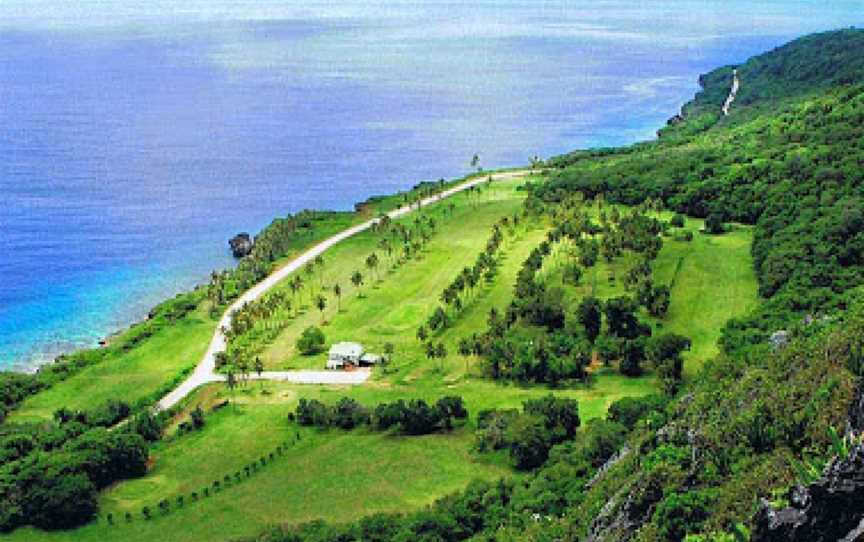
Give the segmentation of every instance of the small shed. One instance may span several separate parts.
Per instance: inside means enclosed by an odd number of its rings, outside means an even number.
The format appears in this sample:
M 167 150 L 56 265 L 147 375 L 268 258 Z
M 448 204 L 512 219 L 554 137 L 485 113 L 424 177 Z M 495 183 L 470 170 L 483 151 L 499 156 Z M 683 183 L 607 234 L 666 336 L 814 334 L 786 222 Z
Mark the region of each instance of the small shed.
M 347 365 L 359 365 L 362 357 L 364 353 L 363 348 L 359 343 L 347 342 L 341 342 L 335 344 L 330 348 L 326 368 L 329 369 L 339 369 L 343 368 Z

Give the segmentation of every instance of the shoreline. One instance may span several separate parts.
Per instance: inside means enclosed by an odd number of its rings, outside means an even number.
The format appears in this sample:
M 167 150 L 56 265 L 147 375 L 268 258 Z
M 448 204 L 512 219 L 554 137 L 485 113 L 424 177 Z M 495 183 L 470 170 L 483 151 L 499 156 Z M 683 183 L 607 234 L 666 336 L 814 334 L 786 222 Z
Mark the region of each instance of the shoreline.
M 190 287 L 180 288 L 166 295 L 158 296 L 158 300 L 145 311 L 138 311 L 127 318 L 122 318 L 126 323 L 98 333 L 89 341 L 76 344 L 68 340 L 69 347 L 39 349 L 28 359 L 15 359 L 6 367 L 0 366 L 0 373 L 14 373 L 35 375 L 44 367 L 62 363 L 65 358 L 85 351 L 100 350 L 110 347 L 113 342 L 150 320 L 150 316 L 157 307 L 180 296 L 188 295 L 207 285 L 207 278 L 202 274 L 202 278 Z M 314 209 L 315 212 L 330 213 L 342 213 L 362 218 L 362 213 L 377 202 L 386 199 L 409 193 L 425 183 L 437 182 L 426 180 L 415 182 L 398 191 L 388 194 L 371 194 L 364 200 L 350 205 L 343 210 Z M 469 172 L 464 175 L 446 181 L 448 186 L 454 186 L 465 182 L 477 176 L 504 173 L 511 171 L 524 169 L 524 166 L 504 166 L 504 167 L 476 172 Z M 290 262 L 290 260 L 274 268 L 271 273 L 275 273 Z M 280 216 L 274 216 L 271 221 L 255 234 L 256 236 Z M 236 258 L 232 267 L 222 269 L 234 269 L 241 260 Z M 225 240 L 225 251 L 230 255 L 230 248 Z M 56 341 L 59 345 L 65 341 Z

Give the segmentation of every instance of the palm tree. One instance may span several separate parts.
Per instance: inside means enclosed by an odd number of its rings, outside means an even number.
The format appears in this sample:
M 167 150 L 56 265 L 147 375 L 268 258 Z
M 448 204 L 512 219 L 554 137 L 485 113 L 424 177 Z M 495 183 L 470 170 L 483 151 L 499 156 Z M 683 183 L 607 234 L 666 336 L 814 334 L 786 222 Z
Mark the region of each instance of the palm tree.
M 313 296 L 314 290 L 312 280 L 314 278 L 315 268 L 314 262 L 308 264 L 304 267 L 304 271 L 309 278 L 309 285 L 310 305 L 313 301 Z
M 321 313 L 322 317 L 322 325 L 325 321 L 324 314 L 327 304 L 327 300 L 324 296 L 319 294 L 315 300 L 315 304 Z
M 332 289 L 334 294 L 337 299 L 337 312 L 341 312 L 341 295 L 342 291 L 341 286 L 337 283 L 335 283 Z
M 385 342 L 383 349 L 385 356 L 386 364 L 387 362 L 388 366 L 392 359 L 393 354 L 395 350 L 394 344 L 391 342 Z
M 430 361 L 434 359 L 437 355 L 437 351 L 435 346 L 431 340 L 425 344 L 425 352 L 426 356 Z
M 292 293 L 292 298 L 296 298 L 297 293 L 300 288 L 299 280 L 299 276 L 295 275 L 289 282 L 289 287 Z M 296 305 L 295 310 L 296 312 Z
M 241 379 L 245 385 L 248 381 L 249 369 L 249 365 L 248 361 L 244 355 L 239 355 L 238 358 L 237 367 L 239 371 Z
M 318 269 L 319 275 L 319 288 L 323 288 L 323 277 L 324 259 L 322 255 L 315 256 L 314 263 Z
M 443 342 L 439 342 L 435 348 L 435 356 L 441 360 L 441 365 L 440 367 L 443 372 L 443 360 L 447 357 L 448 353 L 445 346 Z
M 459 340 L 458 345 L 458 350 L 459 354 L 465 358 L 465 369 L 467 375 L 468 369 L 468 358 L 472 355 L 473 351 L 473 346 L 470 340 L 464 337 Z
M 226 383 L 232 396 L 232 403 L 235 403 L 234 407 L 236 408 L 236 403 L 233 399 L 234 399 L 234 391 L 237 385 L 237 380 L 233 368 L 229 368 L 226 377 Z
M 254 364 L 254 369 L 258 376 L 259 382 L 263 387 L 262 373 L 264 369 L 264 365 L 262 360 L 261 360 L 260 356 L 256 356 Z
M 367 267 L 374 273 L 377 281 L 377 267 L 379 262 L 377 254 L 373 251 L 366 259 L 365 263 Z
M 351 282 L 358 290 L 357 294 L 358 298 L 361 297 L 361 293 L 360 288 L 363 284 L 363 275 L 359 270 L 355 270 L 351 277 Z

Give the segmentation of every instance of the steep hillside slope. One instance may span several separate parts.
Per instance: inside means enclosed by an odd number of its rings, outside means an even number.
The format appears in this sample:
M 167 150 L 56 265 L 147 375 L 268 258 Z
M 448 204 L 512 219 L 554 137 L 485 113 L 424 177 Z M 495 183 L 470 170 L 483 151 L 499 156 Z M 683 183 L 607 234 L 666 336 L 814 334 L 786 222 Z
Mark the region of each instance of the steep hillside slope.
M 674 211 L 705 218 L 708 230 L 721 231 L 741 222 L 755 225 L 754 261 L 763 301 L 754 313 L 725 327 L 721 355 L 675 397 L 622 401 L 613 405 L 607 418 L 582 427 L 575 441 L 557 446 L 544 466 L 520 483 L 478 484 L 421 512 L 405 516 L 377 516 L 343 528 L 316 524 L 294 529 L 277 529 L 260 537 L 265 540 L 460 540 L 713 541 L 750 540 L 775 540 L 837 540 L 859 524 L 864 511 L 830 505 L 862 499 L 861 478 L 861 381 L 864 371 L 864 99 L 863 31 L 845 30 L 805 37 L 740 65 L 741 89 L 730 116 L 720 119 L 719 109 L 731 84 L 731 66 L 702 77 L 705 89 L 658 141 L 625 148 L 577 152 L 552 160 L 548 181 L 534 188 L 526 206 L 548 210 L 568 205 L 574 194 L 634 205 L 650 200 Z M 820 481 L 825 464 L 832 479 Z M 789 492 L 799 483 L 811 489 Z

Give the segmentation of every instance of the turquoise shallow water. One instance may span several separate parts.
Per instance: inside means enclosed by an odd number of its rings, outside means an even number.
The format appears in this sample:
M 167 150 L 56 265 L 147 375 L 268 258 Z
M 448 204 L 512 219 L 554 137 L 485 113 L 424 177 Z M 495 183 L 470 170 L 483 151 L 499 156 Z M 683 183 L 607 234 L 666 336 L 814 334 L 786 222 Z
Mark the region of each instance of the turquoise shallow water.
M 156 301 L 203 280 L 211 269 L 232 265 L 225 240 L 238 230 L 257 231 L 274 216 L 309 207 L 346 209 L 370 195 L 407 188 L 419 180 L 462 175 L 475 151 L 487 168 L 524 163 L 530 155 L 548 156 L 578 147 L 623 144 L 647 138 L 695 92 L 697 75 L 721 64 L 737 62 L 798 35 L 863 22 L 859 3 L 787 2 L 567 2 L 507 1 L 478 3 L 346 2 L 337 7 L 328 3 L 206 0 L 138 3 L 111 1 L 4 0 L 0 5 L 0 226 L 5 245 L 0 261 L 0 368 L 27 368 L 75 347 L 85 346 L 141 317 Z

